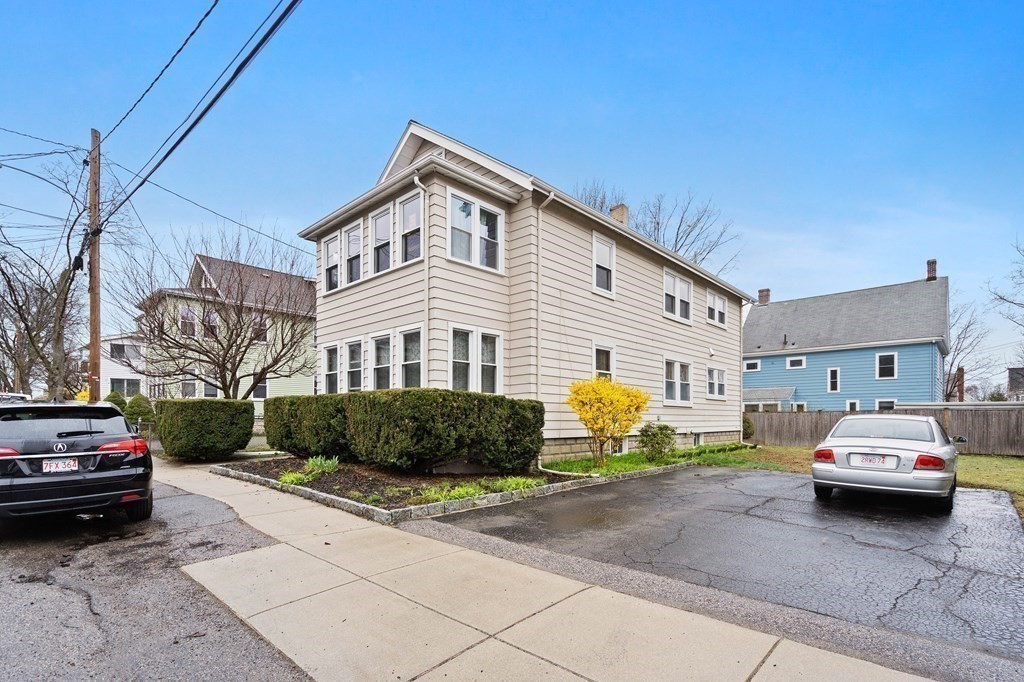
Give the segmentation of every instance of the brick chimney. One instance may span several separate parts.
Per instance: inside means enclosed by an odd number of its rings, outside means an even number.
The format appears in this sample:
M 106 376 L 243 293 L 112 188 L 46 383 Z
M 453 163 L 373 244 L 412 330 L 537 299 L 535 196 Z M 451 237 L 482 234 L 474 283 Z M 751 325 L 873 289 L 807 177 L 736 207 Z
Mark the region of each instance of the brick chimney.
M 958 366 L 956 373 L 956 377 L 955 382 L 957 394 L 957 402 L 964 402 L 965 394 L 965 372 L 963 366 Z
M 768 288 L 758 289 L 758 305 L 764 305 L 770 303 L 770 289 Z
M 609 209 L 609 214 L 612 219 L 627 227 L 629 224 L 629 210 L 627 204 L 621 203 L 613 206 Z
M 926 264 L 927 266 L 927 272 L 926 281 L 935 281 L 937 278 L 937 261 L 934 259 L 929 259 Z

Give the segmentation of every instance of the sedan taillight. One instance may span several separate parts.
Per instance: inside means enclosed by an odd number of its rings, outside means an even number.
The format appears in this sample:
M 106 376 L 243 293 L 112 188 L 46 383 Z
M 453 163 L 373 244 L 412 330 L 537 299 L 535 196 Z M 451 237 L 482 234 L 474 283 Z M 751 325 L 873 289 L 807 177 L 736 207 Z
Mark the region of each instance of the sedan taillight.
M 946 464 L 945 460 L 939 457 L 921 454 L 917 457 L 914 468 L 916 470 L 943 470 Z
M 831 449 L 819 449 L 814 451 L 813 457 L 815 462 L 822 463 L 828 463 L 835 464 L 834 453 Z
M 15 457 L 21 456 L 19 452 L 13 449 L 9 448 L 0 448 L 0 458 Z
M 148 449 L 148 443 L 143 439 L 138 438 L 127 440 L 114 442 L 101 445 L 97 450 L 101 452 L 109 452 L 113 451 L 122 452 L 126 451 L 136 455 L 144 454 Z

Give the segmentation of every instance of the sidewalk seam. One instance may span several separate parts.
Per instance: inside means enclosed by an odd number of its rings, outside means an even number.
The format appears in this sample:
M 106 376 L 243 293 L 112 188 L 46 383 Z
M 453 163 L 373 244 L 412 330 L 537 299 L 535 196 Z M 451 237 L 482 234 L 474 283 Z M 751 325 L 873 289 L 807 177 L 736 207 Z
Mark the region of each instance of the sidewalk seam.
M 760 670 L 764 664 L 774 652 L 777 647 L 785 638 L 779 637 L 773 644 L 751 673 L 750 673 L 744 682 L 751 682 Z

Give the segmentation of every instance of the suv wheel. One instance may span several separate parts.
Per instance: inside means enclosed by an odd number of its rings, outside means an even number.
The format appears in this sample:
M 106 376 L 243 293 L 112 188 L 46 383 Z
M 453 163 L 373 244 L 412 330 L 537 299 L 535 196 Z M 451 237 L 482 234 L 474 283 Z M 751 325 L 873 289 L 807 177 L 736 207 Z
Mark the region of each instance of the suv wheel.
M 830 500 L 832 496 L 833 488 L 828 486 L 824 486 L 816 484 L 814 484 L 814 493 L 816 498 L 820 500 Z
M 146 520 L 151 517 L 153 510 L 153 500 L 151 496 L 148 499 L 127 505 L 123 508 L 130 522 L 138 522 Z

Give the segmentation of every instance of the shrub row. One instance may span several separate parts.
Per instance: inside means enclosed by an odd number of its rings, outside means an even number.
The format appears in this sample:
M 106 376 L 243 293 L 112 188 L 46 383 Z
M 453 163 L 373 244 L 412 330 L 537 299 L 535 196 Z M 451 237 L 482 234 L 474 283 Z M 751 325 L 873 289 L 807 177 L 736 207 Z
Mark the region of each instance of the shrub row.
M 254 404 L 247 400 L 211 399 L 167 399 L 156 402 L 157 433 L 165 454 L 174 458 L 203 460 L 224 458 L 247 446 L 252 435 L 254 420 Z
M 505 472 L 523 471 L 537 457 L 543 444 L 544 407 L 540 401 L 513 399 L 498 395 L 438 389 L 396 389 L 334 395 L 276 397 L 265 401 L 264 420 L 269 446 L 306 457 L 319 455 L 357 461 L 389 468 L 425 470 L 443 463 L 463 460 Z

